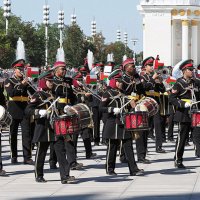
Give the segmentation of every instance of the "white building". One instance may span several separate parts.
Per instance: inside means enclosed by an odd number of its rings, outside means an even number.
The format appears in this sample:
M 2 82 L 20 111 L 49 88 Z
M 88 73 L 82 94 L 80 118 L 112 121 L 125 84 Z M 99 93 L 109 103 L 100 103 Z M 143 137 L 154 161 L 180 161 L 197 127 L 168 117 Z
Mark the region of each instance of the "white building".
M 189 59 L 193 59 L 195 65 L 200 63 L 200 4 L 200 0 L 141 0 L 137 8 L 143 17 L 143 44 L 144 58 L 149 56 L 153 56 L 160 55 L 160 59 L 164 61 L 165 65 L 171 65 L 173 66 L 182 60 Z

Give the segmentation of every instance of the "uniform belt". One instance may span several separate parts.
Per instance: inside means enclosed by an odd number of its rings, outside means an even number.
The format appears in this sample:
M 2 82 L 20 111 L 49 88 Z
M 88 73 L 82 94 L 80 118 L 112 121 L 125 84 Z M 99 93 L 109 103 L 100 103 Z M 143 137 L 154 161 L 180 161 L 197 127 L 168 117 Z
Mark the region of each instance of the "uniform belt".
M 140 99 L 140 96 L 139 95 L 133 96 L 129 95 L 128 98 L 128 99 L 132 100 L 136 100 L 135 101 Z
M 13 97 L 9 97 L 9 101 L 19 101 L 23 102 L 24 101 L 28 101 L 28 97 L 20 96 L 15 96 Z
M 154 92 L 146 91 L 146 95 L 149 96 L 155 96 L 160 97 L 160 93 L 156 92 Z
M 164 93 L 159 94 L 162 95 L 168 96 L 169 94 L 166 92 Z
M 192 100 L 190 99 L 181 99 L 182 101 L 187 102 L 191 104 L 192 102 Z
M 60 98 L 58 101 L 58 103 L 70 103 L 70 99 L 64 98 Z

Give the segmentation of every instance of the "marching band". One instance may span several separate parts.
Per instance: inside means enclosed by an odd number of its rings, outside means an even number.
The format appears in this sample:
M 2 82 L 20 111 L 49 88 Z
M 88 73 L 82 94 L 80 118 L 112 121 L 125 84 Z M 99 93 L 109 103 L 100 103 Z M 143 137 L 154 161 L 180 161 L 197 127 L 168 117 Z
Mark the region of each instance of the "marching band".
M 142 63 L 141 74 L 136 68 L 134 59 L 128 58 L 124 60 L 121 66 L 117 67 L 114 62 L 106 63 L 111 70 L 109 74 L 104 73 L 104 64 L 100 62 L 96 62 L 93 69 L 89 70 L 87 62 L 76 72 L 71 77 L 67 76 L 67 70 L 69 70 L 65 62 L 57 60 L 51 69 L 41 72 L 38 78 L 38 86 L 36 89 L 25 75 L 25 59 L 17 59 L 11 66 L 13 69 L 13 76 L 5 80 L 3 84 L 7 95 L 7 103 L 4 96 L 2 96 L 0 111 L 0 120 L 1 130 L 9 128 L 9 135 L 11 154 L 11 164 L 18 164 L 17 138 L 19 125 L 21 124 L 23 153 L 24 164 L 35 165 L 35 178 L 36 182 L 45 182 L 43 169 L 48 149 L 50 148 L 50 154 L 49 163 L 51 169 L 57 169 L 57 161 L 59 165 L 61 183 L 66 184 L 74 181 L 75 177 L 70 175 L 70 170 L 78 170 L 83 168 L 83 164 L 77 162 L 77 143 L 79 135 L 82 137 L 85 149 L 85 156 L 87 160 L 99 156 L 92 151 L 92 142 L 97 146 L 101 143 L 107 145 L 106 160 L 105 166 L 107 175 L 117 175 L 115 168 L 117 152 L 119 150 L 120 161 L 128 164 L 129 171 L 131 176 L 143 175 L 145 173 L 143 169 L 138 168 L 137 163 L 151 164 L 150 160 L 146 159 L 148 142 L 148 137 L 152 137 L 155 131 L 155 149 L 157 153 L 167 153 L 163 148 L 163 143 L 166 138 L 166 123 L 168 123 L 168 133 L 167 137 L 170 142 L 174 140 L 173 128 L 175 123 L 178 123 L 179 130 L 176 142 L 174 161 L 176 168 L 186 168 L 183 164 L 183 155 L 186 142 L 190 132 L 192 133 L 195 147 L 195 155 L 200 158 L 200 140 L 199 136 L 200 126 L 200 110 L 199 98 L 200 78 L 196 76 L 192 60 L 186 60 L 180 65 L 178 70 L 182 71 L 183 77 L 177 77 L 175 84 L 170 83 L 165 80 L 171 76 L 171 69 L 166 67 L 161 73 L 157 67 L 155 70 L 155 62 L 158 62 L 158 58 L 148 57 Z M 0 150 L 0 175 L 6 174 L 2 164 L 2 155 Z M 32 143 L 36 144 L 36 148 L 35 162 L 32 158 Z M 136 143 L 137 161 L 134 154 L 133 143 L 134 139 Z M 100 133 L 100 121 L 103 121 L 102 136 Z M 90 84 L 85 82 L 90 77 Z M 92 75 L 97 78 L 92 80 Z M 101 77 L 108 75 L 105 79 Z M 3 88 L 1 92 L 3 94 Z

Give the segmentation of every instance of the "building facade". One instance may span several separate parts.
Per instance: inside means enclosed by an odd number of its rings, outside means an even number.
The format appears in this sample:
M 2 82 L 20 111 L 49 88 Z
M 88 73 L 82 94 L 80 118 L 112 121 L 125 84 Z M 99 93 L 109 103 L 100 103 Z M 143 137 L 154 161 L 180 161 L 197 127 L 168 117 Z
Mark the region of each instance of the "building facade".
M 143 45 L 144 57 L 160 55 L 160 59 L 167 65 L 173 66 L 177 64 L 179 61 L 187 59 L 193 59 L 195 65 L 200 64 L 200 4 L 200 0 L 141 0 L 137 8 L 143 17 Z

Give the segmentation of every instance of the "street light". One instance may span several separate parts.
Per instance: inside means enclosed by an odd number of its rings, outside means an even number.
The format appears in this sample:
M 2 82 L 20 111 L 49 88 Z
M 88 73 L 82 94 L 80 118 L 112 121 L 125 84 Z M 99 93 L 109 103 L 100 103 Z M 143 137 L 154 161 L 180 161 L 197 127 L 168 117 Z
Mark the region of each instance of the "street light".
M 135 60 L 136 58 L 135 46 L 138 41 L 139 40 L 135 38 L 130 40 L 132 41 L 130 42 L 133 42 L 133 56 Z
M 96 34 L 96 21 L 94 19 L 91 23 L 91 36 L 93 37 L 93 41 L 94 41 L 94 37 Z
M 49 19 L 49 15 L 50 11 L 49 11 L 50 9 L 49 4 L 48 6 L 47 4 L 43 6 L 43 23 L 45 26 L 45 43 L 46 41 L 45 46 L 45 65 L 47 68 L 48 64 L 48 31 Z
M 128 35 L 125 31 L 124 34 L 124 42 L 126 48 L 128 44 Z
M 75 10 L 71 16 L 71 23 L 72 25 L 76 24 L 77 18 L 76 14 L 75 16 Z
M 117 33 L 117 42 L 121 41 L 121 32 L 118 28 Z
M 10 0 L 4 0 L 3 4 L 4 2 L 4 12 L 3 16 L 5 17 L 6 21 L 6 36 L 8 33 L 8 18 L 10 17 L 11 11 L 11 4 Z
M 64 11 L 62 10 L 61 9 L 58 13 L 58 27 L 60 31 L 60 48 L 62 48 L 63 40 L 63 36 L 62 32 L 63 34 L 64 24 Z

